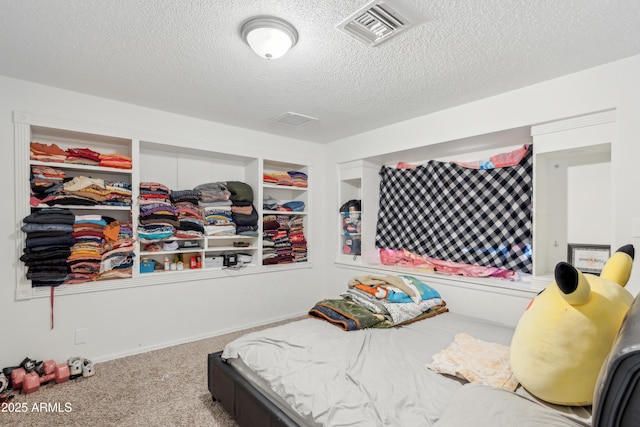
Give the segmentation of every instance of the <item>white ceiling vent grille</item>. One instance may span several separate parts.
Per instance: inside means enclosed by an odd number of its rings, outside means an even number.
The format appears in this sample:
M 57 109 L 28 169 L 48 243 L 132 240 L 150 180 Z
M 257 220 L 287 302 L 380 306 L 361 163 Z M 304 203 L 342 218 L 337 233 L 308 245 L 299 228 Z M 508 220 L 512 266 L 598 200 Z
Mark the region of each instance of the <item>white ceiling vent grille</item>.
M 410 23 L 406 18 L 402 16 L 390 5 L 380 0 L 374 0 L 342 22 L 336 26 L 338 29 L 366 44 L 371 46 L 375 46 L 389 39 L 410 27 Z
M 313 117 L 307 116 L 300 114 L 291 112 L 287 112 L 273 119 L 272 118 L 272 122 L 291 126 L 300 126 L 310 121 L 319 119 Z

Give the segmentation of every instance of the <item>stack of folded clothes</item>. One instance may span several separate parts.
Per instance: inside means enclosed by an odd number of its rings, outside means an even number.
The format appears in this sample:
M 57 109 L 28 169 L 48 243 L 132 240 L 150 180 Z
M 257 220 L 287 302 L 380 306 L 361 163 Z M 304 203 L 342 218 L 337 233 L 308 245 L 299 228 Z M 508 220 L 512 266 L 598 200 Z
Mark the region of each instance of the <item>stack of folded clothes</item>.
M 134 241 L 129 231 L 130 227 L 126 223 L 123 227 L 118 221 L 105 217 L 107 224 L 104 230 L 105 243 L 102 249 L 99 273 L 99 279 L 129 278 L 132 277 L 132 270 L 134 254 L 133 249 L 134 245 Z
M 303 262 L 307 261 L 307 242 L 304 233 L 304 229 L 303 225 L 304 219 L 302 216 L 295 216 L 290 219 L 288 237 L 292 247 L 293 262 Z
M 263 215 L 263 237 L 262 241 L 263 251 L 263 257 L 262 261 L 263 265 L 269 265 L 278 263 L 275 245 L 275 241 L 278 235 L 279 224 L 275 215 Z
M 179 224 L 175 231 L 175 236 L 183 238 L 199 238 L 203 237 L 205 232 L 204 225 L 204 220 L 202 211 L 199 205 L 199 192 L 195 190 L 181 190 L 177 191 L 172 191 L 170 196 L 175 212 L 178 217 Z
M 32 286 L 57 286 L 65 282 L 69 277 L 70 270 L 66 259 L 71 253 L 70 248 L 76 243 L 72 235 L 75 218 L 72 212 L 66 209 L 56 208 L 45 208 L 35 211 L 23 219 L 24 224 L 22 229 L 27 235 L 24 252 L 20 259 L 28 267 L 27 278 L 32 281 Z
M 292 185 L 296 187 L 305 188 L 309 187 L 308 186 L 308 178 L 307 174 L 304 173 L 299 171 L 289 171 L 288 174 L 290 177 L 292 181 Z
M 231 193 L 224 182 L 213 182 L 199 185 L 193 189 L 199 193 L 198 205 L 203 209 L 203 215 L 205 235 L 210 236 L 222 236 L 235 235 L 236 231 L 236 226 L 232 219 L 232 214 L 231 210 L 232 202 L 230 199 Z
M 99 166 L 100 162 L 100 153 L 97 152 L 88 148 L 68 148 L 67 151 L 67 155 L 65 163 L 80 164 L 84 165 Z
M 66 178 L 64 172 L 53 168 L 37 166 L 32 166 L 31 189 L 31 205 L 35 207 L 45 204 L 50 206 L 55 205 L 76 205 L 85 206 L 106 205 L 131 206 L 131 184 L 123 181 L 105 181 L 99 178 L 92 178 L 85 176 L 77 176 L 73 178 Z
M 125 155 L 114 153 L 110 153 L 108 154 L 99 154 L 99 166 L 104 167 L 109 167 L 123 169 L 132 169 L 132 161 L 131 157 Z
M 65 172 L 60 169 L 54 168 L 47 166 L 40 166 L 32 165 L 31 170 L 30 184 L 31 190 L 31 205 L 35 207 L 43 203 L 43 201 L 56 192 L 62 185 L 66 177 Z
M 160 240 L 173 237 L 175 228 L 179 226 L 179 221 L 174 208 L 170 200 L 170 189 L 165 185 L 155 182 L 142 182 L 140 185 L 140 191 L 139 202 L 140 208 L 138 234 L 140 239 L 148 241 Z
M 284 186 L 293 186 L 294 182 L 288 172 L 284 172 L 274 171 L 270 172 L 266 171 L 263 174 L 263 182 L 273 184 Z
M 105 201 L 101 202 L 100 205 L 125 206 L 131 206 L 132 202 L 132 192 L 130 183 L 122 181 L 104 181 L 105 187 Z
M 54 162 L 61 163 L 65 162 L 67 156 L 67 152 L 55 144 L 44 144 L 33 140 L 30 144 L 30 159 L 33 160 L 45 162 Z
M 204 214 L 205 234 L 208 236 L 235 235 L 236 229 L 232 219 L 231 202 L 227 201 L 229 203 L 216 206 L 212 206 L 204 207 Z
M 71 247 L 71 253 L 67 260 L 69 264 L 71 272 L 68 282 L 73 284 L 96 280 L 98 278 L 104 242 L 104 230 L 107 224 L 101 215 L 76 215 L 73 227 L 73 236 L 75 240 L 75 244 Z
M 307 261 L 307 242 L 304 233 L 304 217 L 300 215 L 265 215 L 263 218 L 263 265 L 278 264 Z
M 279 205 L 280 206 L 281 206 L 283 202 L 281 200 L 277 199 L 270 195 L 265 195 L 263 198 L 263 208 L 264 210 L 275 211 Z
M 232 210 L 232 219 L 236 226 L 236 234 L 241 235 L 254 237 L 258 237 L 258 214 L 253 204 L 253 191 L 250 185 L 243 182 L 235 181 L 228 181 L 226 184 L 231 194 L 230 199 L 232 202 L 231 212 Z
M 289 263 L 293 262 L 292 245 L 288 235 L 290 227 L 290 217 L 287 215 L 276 215 L 276 222 L 278 222 L 279 226 L 274 240 L 278 264 L 285 263 Z

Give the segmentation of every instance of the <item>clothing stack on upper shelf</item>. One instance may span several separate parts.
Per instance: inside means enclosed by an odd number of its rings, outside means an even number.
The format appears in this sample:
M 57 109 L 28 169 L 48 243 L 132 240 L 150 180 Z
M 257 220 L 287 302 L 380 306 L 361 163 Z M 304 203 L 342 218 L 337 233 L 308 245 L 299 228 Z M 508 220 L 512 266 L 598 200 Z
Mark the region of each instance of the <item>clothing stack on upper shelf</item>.
M 304 188 L 307 188 L 308 184 L 308 176 L 304 172 L 298 171 L 289 171 L 285 172 L 273 171 L 264 171 L 263 174 L 263 182 L 273 184 L 284 186 L 292 186 Z
M 106 181 L 100 178 L 92 178 L 84 176 L 67 177 L 64 170 L 47 166 L 31 165 L 31 205 L 35 207 L 42 205 L 58 205 L 95 206 L 131 206 L 131 184 L 123 181 Z
M 55 144 L 44 144 L 34 141 L 30 142 L 30 159 L 38 161 L 76 164 L 105 167 L 110 167 L 124 169 L 132 169 L 132 159 L 128 156 L 116 153 L 111 153 L 103 154 L 88 148 L 71 148 L 64 150 Z

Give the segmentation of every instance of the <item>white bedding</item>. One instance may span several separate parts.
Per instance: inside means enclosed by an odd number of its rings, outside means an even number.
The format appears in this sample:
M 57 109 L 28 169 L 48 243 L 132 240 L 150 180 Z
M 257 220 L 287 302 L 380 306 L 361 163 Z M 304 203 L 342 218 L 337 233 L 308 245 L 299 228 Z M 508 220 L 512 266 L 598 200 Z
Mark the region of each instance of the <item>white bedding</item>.
M 435 425 L 456 393 L 463 386 L 463 381 L 431 371 L 425 365 L 432 360 L 432 356 L 452 343 L 456 334 L 463 332 L 485 341 L 509 345 L 514 329 L 498 324 L 449 312 L 398 328 L 384 329 L 366 329 L 347 332 L 323 320 L 310 318 L 245 335 L 227 345 L 222 356 L 234 366 L 244 365 L 251 370 L 254 384 L 268 385 L 280 402 L 285 401 L 291 408 L 286 410 L 296 422 L 306 426 L 399 426 L 406 427 Z M 582 408 L 571 408 L 544 405 L 585 425 L 590 425 L 590 410 Z M 520 387 L 517 393 L 535 402 L 536 400 Z M 523 419 L 521 427 L 529 424 Z
M 425 367 L 433 355 L 450 344 L 458 332 L 465 332 L 477 338 L 508 345 L 514 329 L 493 323 L 469 318 L 452 313 L 443 314 L 399 328 L 385 329 L 368 329 L 346 332 L 328 322 L 316 319 L 307 319 L 246 335 L 227 345 L 222 355 L 224 359 L 240 357 L 251 370 L 270 384 L 272 389 L 287 402 L 309 425 L 340 426 L 429 426 L 436 422 L 461 382 L 433 372 Z

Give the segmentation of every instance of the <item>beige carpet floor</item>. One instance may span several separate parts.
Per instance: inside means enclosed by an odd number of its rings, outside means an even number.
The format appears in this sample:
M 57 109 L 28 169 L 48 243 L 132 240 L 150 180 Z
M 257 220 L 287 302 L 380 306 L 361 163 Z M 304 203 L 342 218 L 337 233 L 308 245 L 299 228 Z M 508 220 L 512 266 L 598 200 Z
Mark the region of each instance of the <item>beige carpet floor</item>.
M 207 387 L 207 354 L 220 350 L 229 342 L 247 332 L 299 319 L 290 320 L 140 354 L 96 364 L 94 377 L 80 378 L 61 384 L 47 384 L 36 392 L 27 395 L 16 393 L 10 404 L 3 406 L 0 415 L 0 426 L 194 426 L 233 427 L 237 425 L 219 404 L 213 401 Z

